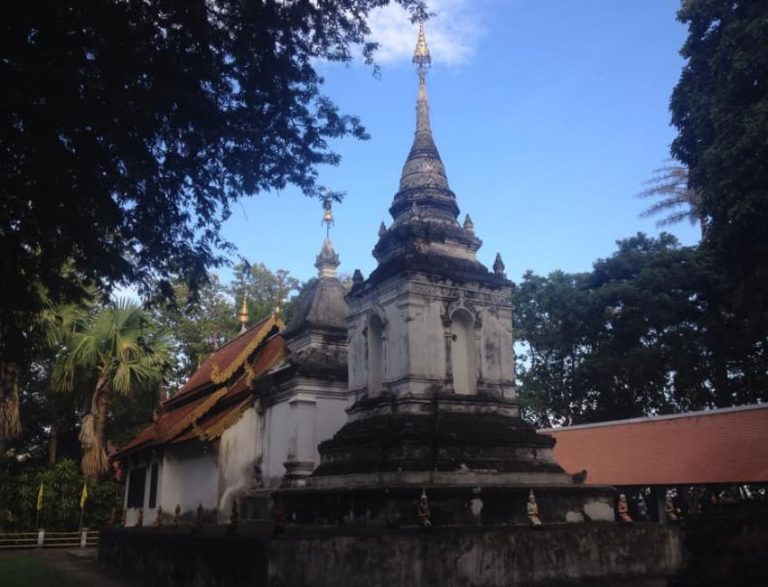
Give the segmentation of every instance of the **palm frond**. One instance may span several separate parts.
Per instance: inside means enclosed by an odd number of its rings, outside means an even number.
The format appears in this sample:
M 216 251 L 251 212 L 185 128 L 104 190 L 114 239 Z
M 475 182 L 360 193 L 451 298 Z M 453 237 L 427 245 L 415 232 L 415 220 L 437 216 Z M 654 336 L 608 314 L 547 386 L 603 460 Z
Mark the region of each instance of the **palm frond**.
M 651 197 L 662 198 L 641 212 L 641 217 L 651 217 L 666 213 L 670 213 L 665 217 L 657 220 L 656 225 L 662 227 L 688 220 L 692 224 L 702 222 L 701 199 L 699 194 L 688 187 L 688 171 L 686 167 L 670 165 L 653 170 L 654 176 L 645 183 L 648 187 L 635 196 L 645 198 Z

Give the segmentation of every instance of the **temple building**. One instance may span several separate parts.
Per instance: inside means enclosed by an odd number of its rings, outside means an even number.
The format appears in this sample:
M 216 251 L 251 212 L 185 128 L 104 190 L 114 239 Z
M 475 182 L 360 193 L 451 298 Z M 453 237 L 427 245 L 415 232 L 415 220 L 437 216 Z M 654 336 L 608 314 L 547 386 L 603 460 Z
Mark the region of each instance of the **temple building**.
M 126 525 L 136 525 L 141 511 L 144 523 L 153 523 L 159 508 L 170 515 L 178 506 L 183 513 L 195 512 L 201 505 L 208 518 L 227 519 L 234 500 L 249 496 L 249 504 L 261 504 L 270 491 L 280 486 L 300 486 L 319 462 L 317 444 L 331 436 L 344 423 L 347 400 L 345 289 L 335 274 L 340 261 L 327 238 L 315 262 L 319 275 L 301 297 L 287 326 L 276 313 L 251 327 L 213 353 L 170 400 L 165 401 L 156 420 L 111 458 L 123 461 L 128 472 L 125 501 Z
M 539 433 L 520 418 L 515 389 L 511 283 L 506 277 L 500 254 L 490 270 L 476 258 L 482 244 L 468 215 L 459 223 L 459 207 L 431 132 L 426 76 L 432 61 L 421 25 L 413 61 L 418 71 L 415 136 L 389 210 L 393 223 L 381 226 L 373 252 L 378 267 L 366 278 L 357 270 L 348 296 L 335 276 L 338 257 L 327 240 L 317 258 L 318 280 L 286 327 L 275 315 L 253 327 L 217 351 L 164 407 L 164 413 L 118 455 L 131 462 L 126 501 L 130 524 L 139 509 L 194 509 L 199 503 L 226 518 L 232 499 L 239 499 L 243 509 L 257 516 L 265 494 L 295 523 L 396 525 L 415 523 L 418 508 L 421 523 L 520 523 L 605 521 L 614 520 L 613 489 L 603 485 L 584 486 L 563 470 L 555 459 L 553 436 Z

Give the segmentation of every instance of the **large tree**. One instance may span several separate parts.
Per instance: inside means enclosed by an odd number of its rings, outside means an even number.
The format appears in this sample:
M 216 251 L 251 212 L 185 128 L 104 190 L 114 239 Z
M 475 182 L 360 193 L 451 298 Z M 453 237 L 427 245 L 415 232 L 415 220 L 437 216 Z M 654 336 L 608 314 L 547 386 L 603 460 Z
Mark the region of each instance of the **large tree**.
M 101 310 L 83 330 L 70 336 L 65 350 L 59 358 L 54 378 L 58 387 L 66 391 L 72 389 L 78 379 L 93 380 L 94 384 L 89 408 L 82 421 L 80 432 L 80 439 L 82 446 L 82 470 L 86 476 L 97 476 L 108 470 L 105 432 L 114 393 L 126 396 L 149 391 L 156 398 L 170 363 L 170 345 L 166 335 L 157 329 L 148 315 L 136 304 L 123 300 Z
M 29 345 L 28 326 L 43 306 L 41 291 L 58 302 L 77 298 L 81 278 L 107 291 L 116 283 L 133 282 L 144 291 L 157 285 L 170 294 L 169 279 L 180 275 L 194 291 L 205 280 L 206 269 L 222 262 L 227 246 L 218 231 L 235 198 L 293 184 L 315 196 L 318 166 L 340 161 L 327 142 L 342 136 L 366 137 L 358 118 L 343 114 L 322 91 L 323 80 L 314 67 L 318 61 L 350 61 L 354 46 L 362 44 L 366 57 L 371 55 L 366 19 L 371 9 L 389 3 L 385 0 L 282 1 L 274 0 L 66 0 L 52 3 L 32 1 L 5 10 L 0 25 L 0 75 L 4 84 L 0 100 L 0 296 L 0 360 L 6 375 L 15 372 Z M 403 5 L 417 9 L 417 0 L 396 0 Z M 71 265 L 76 280 L 60 269 Z
M 654 239 L 641 234 L 618 242 L 618 249 L 612 256 L 596 261 L 591 272 L 574 274 L 556 272 L 544 277 L 528 272 L 514 293 L 515 321 L 518 344 L 518 380 L 520 395 L 529 414 L 542 425 L 599 421 L 763 401 L 768 397 L 768 348 L 746 335 L 748 324 L 731 314 L 720 312 L 724 287 L 704 250 L 680 246 L 672 235 L 664 234 Z
M 688 26 L 688 36 L 681 52 L 687 61 L 671 99 L 672 121 L 679 131 L 672 145 L 672 155 L 689 169 L 688 185 L 700 197 L 702 214 L 707 224 L 704 246 L 710 250 L 719 272 L 728 278 L 729 307 L 722 311 L 743 314 L 752 324 L 755 338 L 765 338 L 765 322 L 768 308 L 768 156 L 768 3 L 760 0 L 684 0 L 677 17 Z

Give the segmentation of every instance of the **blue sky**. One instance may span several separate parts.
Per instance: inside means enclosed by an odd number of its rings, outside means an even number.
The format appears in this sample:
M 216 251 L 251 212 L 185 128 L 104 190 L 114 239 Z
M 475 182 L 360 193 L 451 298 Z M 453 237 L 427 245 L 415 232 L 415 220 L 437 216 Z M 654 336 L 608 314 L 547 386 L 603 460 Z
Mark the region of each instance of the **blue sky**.
M 641 231 L 657 235 L 656 221 L 638 216 L 650 201 L 635 197 L 655 169 L 665 163 L 674 131 L 669 124 L 668 98 L 684 64 L 678 53 L 687 32 L 674 18 L 680 0 L 434 0 L 430 3 L 437 15 L 425 28 L 434 64 L 428 78 L 433 133 L 463 215 L 469 211 L 483 244 L 478 258 L 489 266 L 498 250 L 503 255 L 509 277 L 517 282 L 528 268 L 543 275 L 554 270 L 581 271 L 614 251 L 616 241 Z M 343 204 L 336 207 L 331 237 L 342 264 L 339 271 L 351 273 L 357 267 L 367 276 L 376 264 L 371 255 L 380 221 L 392 222 L 388 212 L 414 132 L 417 77 L 410 62 L 417 30 L 392 6 L 373 18 L 374 35 L 383 43 L 378 59 L 382 74 L 377 80 L 362 62 L 344 66 L 321 64 L 327 94 L 347 113 L 360 115 L 372 138 L 368 141 L 343 140 L 333 144 L 342 157 L 340 166 L 322 168 L 320 184 L 348 193 Z M 316 274 L 312 263 L 324 240 L 320 204 L 291 189 L 244 199 L 236 205 L 222 232 L 250 262 L 263 262 L 272 270 L 283 268 L 304 281 Z M 670 229 L 684 244 L 696 243 L 699 229 L 683 223 Z

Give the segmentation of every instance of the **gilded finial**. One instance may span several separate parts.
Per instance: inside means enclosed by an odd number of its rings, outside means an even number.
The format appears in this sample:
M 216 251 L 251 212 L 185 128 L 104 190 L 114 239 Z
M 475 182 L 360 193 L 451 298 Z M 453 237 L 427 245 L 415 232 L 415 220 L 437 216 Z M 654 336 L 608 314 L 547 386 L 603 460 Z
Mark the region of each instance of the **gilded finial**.
M 420 79 L 424 79 L 427 71 L 431 65 L 431 56 L 426 41 L 424 29 L 424 18 L 419 18 L 419 32 L 417 42 L 412 61 L 417 68 Z
M 323 188 L 323 194 L 320 199 L 323 207 L 323 217 L 321 223 L 326 225 L 326 238 L 329 238 L 330 227 L 335 224 L 332 209 L 333 197 L 333 193 Z
M 245 291 L 243 291 L 242 303 L 240 310 L 237 315 L 237 319 L 241 324 L 241 333 L 245 332 L 247 328 L 247 324 L 249 321 L 249 315 L 247 301 Z

